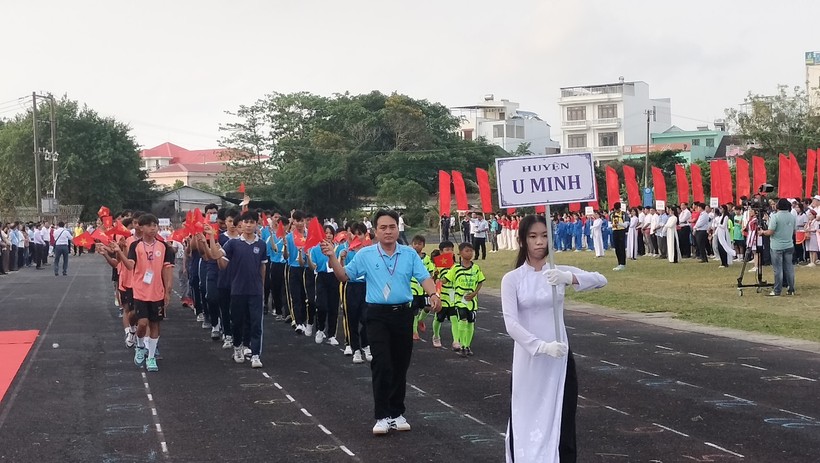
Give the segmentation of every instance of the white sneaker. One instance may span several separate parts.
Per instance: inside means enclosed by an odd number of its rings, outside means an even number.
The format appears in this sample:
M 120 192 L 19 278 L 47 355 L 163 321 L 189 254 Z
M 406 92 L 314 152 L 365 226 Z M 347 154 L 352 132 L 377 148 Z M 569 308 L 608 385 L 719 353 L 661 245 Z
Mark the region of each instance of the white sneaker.
M 317 331 L 316 335 L 315 336 L 315 343 L 318 344 L 322 344 L 326 337 L 325 333 L 322 331 Z
M 410 425 L 404 417 L 402 415 L 389 421 L 390 428 L 399 431 L 408 431 L 411 429 Z
M 241 346 L 239 347 L 234 347 L 234 353 L 233 358 L 236 363 L 243 363 L 245 359 L 242 351 L 242 347 Z
M 370 346 L 367 346 L 363 348 L 363 349 L 366 360 L 369 362 L 373 360 L 373 357 L 371 353 Z
M 759 269 L 756 267 L 757 266 L 753 267 L 747 272 L 749 273 L 753 273 L 757 271 Z
M 202 329 L 212 329 L 212 325 L 208 321 L 204 321 L 202 324 Z
M 355 364 L 359 364 L 364 363 L 364 358 L 363 360 L 361 352 L 362 351 L 358 350 L 353 353 L 353 357 L 352 362 Z
M 336 336 L 334 336 L 327 339 L 327 343 L 331 345 L 332 346 L 338 346 L 339 344 L 339 343 L 335 337 Z
M 313 325 L 311 324 L 307 324 L 305 327 L 304 334 L 309 337 L 313 335 Z
M 127 348 L 131 348 L 134 347 L 136 339 L 135 333 L 129 332 L 128 332 L 125 337 L 125 343 Z
M 298 334 L 304 334 L 305 330 L 305 326 L 300 324 L 298 325 L 296 325 L 295 330 L 297 333 Z
M 253 355 L 251 359 L 251 367 L 254 368 L 262 368 L 262 363 L 259 357 L 259 355 Z
M 196 321 L 199 322 L 204 322 L 204 314 L 201 313 L 196 316 Z
M 120 304 L 117 298 L 115 296 L 114 301 L 114 306 L 116 307 L 120 307 Z
M 353 355 L 353 353 L 352 348 L 348 345 L 346 346 L 345 347 L 344 354 L 345 356 L 349 356 Z
M 807 263 L 806 267 L 816 267 L 816 264 L 812 262 L 808 264 Z
M 212 327 L 211 333 L 211 337 L 213 340 L 217 340 L 221 337 L 221 333 L 219 329 L 219 327 Z
M 248 347 L 244 347 L 243 345 L 243 355 L 247 357 L 250 357 L 252 353 L 251 349 Z
M 625 269 L 625 266 L 621 265 L 619 265 L 614 268 L 613 267 L 613 271 L 621 271 Z
M 226 335 L 222 346 L 223 349 L 229 349 L 233 347 L 233 340 L 231 335 Z
M 388 418 L 384 418 L 377 421 L 372 430 L 374 435 L 383 435 L 388 433 L 390 429 L 390 421 Z

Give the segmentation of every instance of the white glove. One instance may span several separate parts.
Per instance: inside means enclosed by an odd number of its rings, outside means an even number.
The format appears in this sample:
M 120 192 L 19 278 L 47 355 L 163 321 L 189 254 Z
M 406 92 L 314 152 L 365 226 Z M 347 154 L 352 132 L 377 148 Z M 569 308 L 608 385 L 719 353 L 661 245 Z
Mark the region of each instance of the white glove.
M 548 282 L 551 285 L 569 285 L 573 284 L 573 274 L 568 271 L 563 271 L 556 269 L 549 269 L 544 272 Z
M 568 352 L 568 344 L 555 341 L 550 342 L 542 341 L 539 345 L 537 349 L 536 354 L 548 355 L 555 358 L 560 358 L 566 356 Z

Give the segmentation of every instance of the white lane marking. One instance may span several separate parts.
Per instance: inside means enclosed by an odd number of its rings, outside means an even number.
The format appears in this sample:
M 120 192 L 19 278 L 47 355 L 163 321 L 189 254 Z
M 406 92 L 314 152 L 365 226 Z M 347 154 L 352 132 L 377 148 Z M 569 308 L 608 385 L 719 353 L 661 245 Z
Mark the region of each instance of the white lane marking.
M 265 378 L 269 379 L 271 378 L 266 372 L 262 372 L 262 374 Z
M 815 418 L 805 415 L 787 410 L 783 409 L 779 409 L 779 411 L 797 416 L 802 418 L 811 420 L 815 420 Z
M 498 434 L 502 436 L 502 437 L 506 437 L 506 433 L 500 433 Z
M 708 442 L 704 442 L 705 445 L 712 447 L 725 452 L 732 455 L 736 456 L 740 458 L 745 458 L 744 455 L 743 455 L 736 453 L 724 448 L 712 443 Z
M 275 382 L 273 383 L 276 388 L 280 390 L 282 390 L 282 386 L 279 383 Z
M 493 365 L 491 363 L 485 360 L 481 359 L 479 359 L 479 362 L 489 365 Z
M 149 401 L 153 401 L 153 397 L 152 394 L 148 393 L 150 394 L 147 394 L 147 397 Z
M 286 398 L 291 402 L 295 402 L 295 400 L 291 395 L 287 394 L 286 393 Z
M 157 416 L 157 412 L 156 408 L 153 408 L 152 406 L 151 411 L 152 409 L 152 414 L 153 416 Z
M 156 431 L 159 433 L 163 432 L 162 431 L 162 429 L 160 423 L 156 423 L 155 428 L 156 426 Z
M 578 352 L 573 352 L 573 356 L 583 358 L 587 358 L 587 356 L 582 354 L 576 353 Z
M 677 384 L 688 386 L 694 388 L 701 389 L 702 387 L 691 384 L 686 382 L 680 381 L 676 381 Z
M 299 409 L 308 417 L 312 417 L 312 415 L 304 408 Z
M 440 399 L 436 399 L 438 402 L 445 406 L 449 408 L 453 408 L 453 406 L 447 403 Z
M 686 434 L 673 429 L 659 424 L 657 423 L 651 423 L 655 426 L 660 428 L 688 438 L 690 436 Z
M 332 434 L 332 432 L 324 426 L 320 424 L 318 426 L 325 434 L 330 435 Z
M 752 401 L 739 397 L 733 395 L 727 394 L 724 393 L 724 396 L 727 397 L 735 399 L 740 401 L 752 403 Z
M 655 377 L 659 377 L 659 375 L 657 374 L 642 370 L 638 369 L 635 370 L 641 373 Z
M 485 425 L 487 424 L 483 422 L 472 416 L 468 414 L 464 414 L 464 416 L 476 422 L 481 425 Z
M 625 412 L 610 406 L 605 406 L 605 408 L 627 416 L 629 416 L 629 413 Z
M 144 380 L 148 379 L 147 378 L 147 376 L 145 372 L 142 372 L 141 375 Z
M 593 331 L 590 332 L 590 333 L 597 336 L 606 336 L 606 334 Z
M 340 449 L 350 456 L 354 456 L 356 455 L 345 446 L 343 445 L 339 447 L 341 448 Z
M 168 450 L 167 445 L 165 441 L 161 441 L 163 442 L 160 442 L 161 448 L 163 453 L 167 454 L 168 452 Z
M 692 356 L 698 357 L 701 358 L 709 358 L 708 356 L 700 354 L 689 352 L 688 354 Z
M 613 366 L 619 367 L 620 365 L 615 363 L 603 360 L 600 360 L 601 363 L 604 363 Z
M 671 351 L 675 349 L 667 347 L 666 346 L 656 345 L 655 347 L 662 349 Z
M 422 394 L 426 394 L 426 392 L 416 386 L 411 384 L 410 386 L 417 391 Z
M 578 394 L 578 398 L 579 398 L 583 400 L 588 400 L 585 396 Z
M 633 339 L 622 337 L 617 337 L 617 339 L 625 341 L 635 342 L 635 340 Z
M 786 375 L 795 378 L 809 381 L 814 382 L 818 381 L 815 379 L 805 377 L 792 374 L 788 374 Z
M 507 336 L 507 333 L 500 332 L 496 333 L 501 336 Z
M 144 382 L 144 386 L 147 390 L 149 388 L 149 384 L 146 382 Z
M 565 325 L 565 328 L 572 330 L 575 330 L 575 327 L 569 326 L 570 325 Z
M 488 332 L 491 331 L 490 329 L 482 327 L 475 327 L 478 329 L 482 331 Z
M 762 371 L 767 371 L 767 369 L 765 368 L 747 364 L 743 363 L 740 364 L 740 365 L 745 367 L 754 369 Z

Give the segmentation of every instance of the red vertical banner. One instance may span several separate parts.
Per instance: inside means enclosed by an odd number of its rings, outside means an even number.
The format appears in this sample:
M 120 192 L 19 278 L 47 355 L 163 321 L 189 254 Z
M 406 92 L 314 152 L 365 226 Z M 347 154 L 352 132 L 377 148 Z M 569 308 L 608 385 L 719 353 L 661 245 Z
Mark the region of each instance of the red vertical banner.
M 445 171 L 441 170 L 439 172 L 439 202 L 440 216 L 451 216 L 451 191 L 450 187 L 451 179 L 450 174 Z
M 487 213 L 493 212 L 492 195 L 488 173 L 485 169 L 476 168 L 476 176 L 479 189 L 482 208 L 482 212 Z
M 807 152 L 806 178 L 805 181 L 805 193 L 804 197 L 808 198 L 812 197 L 813 185 L 817 161 L 817 151 L 812 149 L 808 149 Z M 817 179 L 820 181 L 820 178 Z
M 546 213 L 546 206 L 544 205 L 536 205 L 535 208 L 535 212 L 536 214 L 541 213 Z
M 789 159 L 780 152 L 778 160 L 778 197 L 787 199 L 789 191 L 789 182 L 791 167 Z
M 617 172 L 615 169 L 608 165 L 605 168 L 606 175 L 607 197 L 608 207 L 611 211 L 615 203 L 620 201 L 620 184 Z
M 750 187 L 749 162 L 743 158 L 739 157 L 736 160 L 736 204 L 741 204 L 741 196 L 745 196 L 748 200 L 750 196 Z
M 678 203 L 689 203 L 689 184 L 684 166 L 680 164 L 675 164 L 676 178 L 676 183 L 678 195 Z
M 656 200 L 661 200 L 665 202 L 667 199 L 667 191 L 665 179 L 663 172 L 660 168 L 652 166 L 651 170 L 652 172 L 652 176 L 654 187 L 654 195 Z
M 581 203 L 579 202 L 569 203 L 569 211 L 572 212 L 580 212 L 581 210 Z
M 720 199 L 721 185 L 720 183 L 722 179 L 717 165 L 717 161 L 713 160 L 709 161 L 710 173 L 710 198 L 718 198 L 718 202 L 720 203 Z
M 703 203 L 705 201 L 703 189 L 703 185 L 702 174 L 700 166 L 696 164 L 690 164 L 690 171 L 692 187 L 692 195 L 695 202 Z
M 635 169 L 627 165 L 623 165 L 623 171 L 628 200 L 628 206 L 631 208 L 636 207 L 640 207 L 641 201 L 640 189 L 637 182 Z
M 731 174 L 731 170 L 727 160 L 718 160 L 720 168 L 721 178 L 721 192 L 720 196 L 721 200 L 721 204 L 733 204 L 734 200 L 732 175 Z
M 516 208 L 507 208 L 506 211 L 508 215 L 511 215 L 516 213 Z
M 752 188 L 753 187 L 753 192 L 757 192 L 760 186 L 767 183 L 767 175 L 764 158 L 757 156 L 752 156 L 753 180 Z
M 460 211 L 465 211 L 469 210 L 465 184 L 461 172 L 457 171 L 452 171 L 452 177 L 454 188 L 456 200 L 457 208 Z
M 803 188 L 803 178 L 801 169 L 795 155 L 790 152 L 789 155 L 789 161 L 791 169 L 789 189 L 791 194 L 788 197 L 798 199 L 802 196 Z

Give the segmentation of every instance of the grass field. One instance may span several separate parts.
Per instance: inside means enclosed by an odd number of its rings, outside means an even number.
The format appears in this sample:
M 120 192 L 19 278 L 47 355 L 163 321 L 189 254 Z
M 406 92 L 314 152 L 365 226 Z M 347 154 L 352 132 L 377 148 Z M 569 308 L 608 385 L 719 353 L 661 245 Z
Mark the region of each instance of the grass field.
M 799 267 L 795 269 L 797 296 L 785 296 L 768 298 L 769 288 L 756 295 L 755 288 L 745 288 L 743 297 L 739 297 L 736 287 L 741 264 L 734 264 L 727 269 L 720 269 L 714 260 L 702 265 L 693 259 L 685 259 L 683 263 L 673 264 L 656 258 L 642 257 L 635 261 L 628 261 L 626 271 L 616 272 L 611 269 L 617 264 L 613 250 L 608 250 L 605 257 L 596 259 L 592 252 L 564 252 L 554 254 L 557 265 L 571 265 L 585 270 L 601 272 L 610 282 L 601 290 L 580 293 L 568 292 L 570 299 L 628 311 L 649 313 L 666 312 L 676 313 L 679 319 L 709 325 L 739 329 L 820 342 L 820 267 L 814 268 Z M 487 254 L 487 259 L 477 261 L 487 279 L 485 286 L 499 289 L 502 276 L 512 268 L 516 254 L 510 250 Z M 771 267 L 764 267 L 764 279 L 773 282 L 773 275 Z M 745 273 L 744 284 L 753 283 L 754 273 Z

